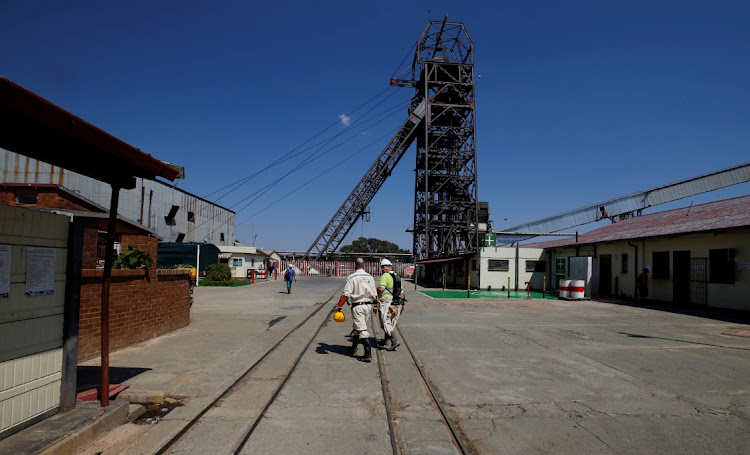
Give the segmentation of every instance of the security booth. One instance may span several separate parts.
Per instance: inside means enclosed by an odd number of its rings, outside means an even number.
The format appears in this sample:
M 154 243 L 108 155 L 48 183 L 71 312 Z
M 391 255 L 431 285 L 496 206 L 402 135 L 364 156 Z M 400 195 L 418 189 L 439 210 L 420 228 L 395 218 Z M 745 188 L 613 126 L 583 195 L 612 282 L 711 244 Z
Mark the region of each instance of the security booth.
M 0 439 L 56 413 L 75 407 L 76 389 L 77 343 L 83 244 L 83 227 L 68 216 L 24 208 L 0 205 L 0 340 Z M 67 169 L 109 184 L 111 188 L 105 266 L 102 280 L 101 315 L 102 372 L 100 394 L 102 406 L 109 405 L 109 290 L 118 202 L 120 189 L 134 188 L 136 177 L 154 179 L 158 176 L 174 181 L 181 173 L 179 169 L 138 150 L 5 78 L 0 77 L 0 147 L 49 165 Z

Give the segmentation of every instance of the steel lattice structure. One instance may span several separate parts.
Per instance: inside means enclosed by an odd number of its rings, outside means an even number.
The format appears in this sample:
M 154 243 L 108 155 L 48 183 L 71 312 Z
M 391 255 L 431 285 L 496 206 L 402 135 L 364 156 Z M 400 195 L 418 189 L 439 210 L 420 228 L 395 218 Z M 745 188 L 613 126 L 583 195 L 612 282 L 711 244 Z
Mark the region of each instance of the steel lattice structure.
M 382 186 L 400 160 L 404 153 L 412 143 L 424 116 L 424 105 L 421 103 L 412 109 L 409 116 L 402 126 L 366 173 L 304 255 L 316 259 L 327 256 L 335 251 L 357 221 L 364 213 L 377 192 Z
M 334 252 L 357 221 L 409 146 L 416 139 L 417 145 L 415 191 L 414 237 L 414 255 L 416 259 L 455 256 L 478 250 L 478 218 L 474 104 L 474 86 L 473 45 L 462 24 L 448 22 L 444 21 L 430 21 L 419 39 L 411 68 L 411 80 L 393 79 L 391 85 L 416 88 L 416 93 L 411 103 L 409 117 L 307 251 L 306 256 L 318 259 Z
M 416 90 L 414 102 L 426 101 L 424 129 L 417 139 L 413 252 L 416 259 L 456 256 L 478 250 L 479 233 L 477 194 L 477 166 L 475 136 L 475 95 L 473 45 L 462 23 L 449 23 L 445 21 L 430 21 L 418 42 L 412 69 L 412 80 L 392 80 L 392 85 L 413 86 Z

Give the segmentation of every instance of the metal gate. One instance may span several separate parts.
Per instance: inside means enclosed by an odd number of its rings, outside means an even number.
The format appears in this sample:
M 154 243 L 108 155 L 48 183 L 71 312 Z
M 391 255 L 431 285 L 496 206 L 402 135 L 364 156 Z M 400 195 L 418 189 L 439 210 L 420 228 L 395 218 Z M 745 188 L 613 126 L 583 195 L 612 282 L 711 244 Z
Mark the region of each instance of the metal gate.
M 706 278 L 707 268 L 707 258 L 690 258 L 690 303 L 697 305 L 707 305 L 707 282 Z

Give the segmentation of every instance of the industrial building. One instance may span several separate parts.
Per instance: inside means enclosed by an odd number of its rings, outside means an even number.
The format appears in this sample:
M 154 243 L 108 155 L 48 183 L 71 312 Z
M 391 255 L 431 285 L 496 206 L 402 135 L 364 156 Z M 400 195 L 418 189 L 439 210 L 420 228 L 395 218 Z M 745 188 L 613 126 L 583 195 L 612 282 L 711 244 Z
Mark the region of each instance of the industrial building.
M 527 245 L 534 249 L 544 249 L 553 267 L 548 272 L 548 279 L 554 283 L 563 278 L 576 279 L 570 275 L 569 264 L 571 257 L 593 257 L 593 273 L 599 283 L 591 289 L 594 296 L 635 298 L 636 277 L 644 267 L 649 269 L 649 299 L 684 305 L 695 305 L 733 309 L 750 310 L 750 303 L 746 297 L 750 292 L 750 195 L 630 218 L 574 237 Z
M 645 268 L 649 269 L 648 300 L 669 303 L 681 306 L 698 306 L 750 311 L 750 301 L 746 298 L 750 293 L 750 195 L 628 218 L 588 232 L 560 239 L 509 247 L 497 246 L 491 234 L 485 235 L 485 245 L 476 254 L 420 262 L 420 280 L 444 283 L 445 287 L 499 290 L 509 288 L 513 290 L 525 289 L 528 282 L 533 290 L 558 291 L 560 280 L 581 280 L 585 282 L 585 297 L 634 299 L 639 297 L 636 291 L 636 277 Z M 575 268 L 573 262 L 586 264 L 581 268 Z M 470 283 L 465 272 L 469 268 Z
M 163 241 L 174 242 L 198 242 L 219 245 L 233 245 L 235 238 L 235 212 L 161 181 L 137 178 L 135 188 L 121 190 L 118 215 L 151 231 Z M 6 188 L 14 188 L 19 205 L 36 205 L 35 189 L 52 186 L 59 187 L 60 191 L 75 194 L 88 201 L 102 207 L 108 206 L 112 194 L 109 185 L 84 175 L 0 148 L 0 184 L 6 184 Z M 27 185 L 25 190 L 17 184 Z

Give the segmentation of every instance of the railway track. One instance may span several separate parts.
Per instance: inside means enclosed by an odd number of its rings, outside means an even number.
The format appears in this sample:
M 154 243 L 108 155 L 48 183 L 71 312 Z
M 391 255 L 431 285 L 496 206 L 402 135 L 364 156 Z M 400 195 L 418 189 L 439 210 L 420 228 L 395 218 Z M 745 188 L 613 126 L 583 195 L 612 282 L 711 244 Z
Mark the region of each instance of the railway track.
M 157 454 L 195 452 L 196 443 L 212 430 L 208 424 L 204 424 L 204 419 L 212 410 L 216 410 L 232 400 L 235 394 L 240 397 L 247 393 L 248 387 L 252 387 L 252 376 L 280 356 L 285 356 L 285 371 L 277 377 L 273 391 L 266 390 L 265 402 L 255 418 L 241 424 L 217 453 L 239 454 L 250 451 L 246 448 L 266 416 L 268 411 L 275 403 L 306 355 L 310 355 L 310 347 L 317 339 L 322 330 L 331 320 L 329 306 L 334 297 L 338 297 L 340 291 L 336 291 L 325 301 L 316 303 L 317 307 L 304 319 L 275 344 L 222 393 L 193 418 L 158 450 Z M 397 415 L 396 409 L 401 405 L 396 402 L 394 407 L 394 393 L 389 377 L 388 355 L 408 355 L 408 361 L 419 373 L 411 375 L 414 381 L 421 381 L 432 402 L 432 406 L 449 435 L 456 453 L 465 454 L 474 453 L 469 443 L 462 435 L 458 426 L 447 413 L 441 396 L 430 379 L 409 343 L 399 331 L 402 342 L 399 352 L 386 354 L 378 349 L 373 349 L 374 357 L 377 361 L 378 376 L 382 393 L 382 404 L 387 420 L 391 451 L 394 455 L 409 454 L 409 434 L 405 426 L 399 425 L 404 420 Z M 374 323 L 372 328 L 376 338 L 380 336 L 378 324 Z M 436 416 L 430 416 L 430 420 L 437 421 Z M 289 349 L 293 350 L 291 357 Z

